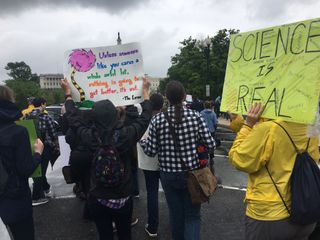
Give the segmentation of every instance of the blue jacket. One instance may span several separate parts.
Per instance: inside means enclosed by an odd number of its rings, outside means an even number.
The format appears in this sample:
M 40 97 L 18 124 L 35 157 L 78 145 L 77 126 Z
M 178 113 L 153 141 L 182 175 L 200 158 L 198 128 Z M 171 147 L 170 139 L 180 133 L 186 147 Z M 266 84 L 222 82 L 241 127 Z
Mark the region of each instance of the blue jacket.
M 209 129 L 210 133 L 214 133 L 217 126 L 218 121 L 217 120 L 216 114 L 212 110 L 208 109 L 203 109 L 205 110 L 202 110 L 200 114 L 201 114 L 201 115 L 204 119 Z
M 0 154 L 4 161 L 4 164 L 9 174 L 7 185 L 4 194 L 0 198 L 0 216 L 5 224 L 9 224 L 17 222 L 24 219 L 32 214 L 32 206 L 31 193 L 28 182 L 28 178 L 32 173 L 40 162 L 41 156 L 37 153 L 33 158 L 29 140 L 29 136 L 26 128 L 16 125 L 14 121 L 18 120 L 22 115 L 13 103 L 1 100 L 0 101 Z

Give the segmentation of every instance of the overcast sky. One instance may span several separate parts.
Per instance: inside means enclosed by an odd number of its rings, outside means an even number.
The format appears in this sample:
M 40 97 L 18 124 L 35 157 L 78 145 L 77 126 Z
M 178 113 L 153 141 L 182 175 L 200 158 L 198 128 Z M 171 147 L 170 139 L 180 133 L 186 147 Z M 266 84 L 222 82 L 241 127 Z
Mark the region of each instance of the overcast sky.
M 179 42 L 188 37 L 202 38 L 215 35 L 219 29 L 228 28 L 238 29 L 242 32 L 252 30 L 319 17 L 320 1 L 311 0 L 198 0 L 61 0 L 0 0 L 0 81 L 8 78 L 4 68 L 9 61 L 25 61 L 36 74 L 49 73 L 62 73 L 63 55 L 66 50 L 78 48 L 105 46 L 116 44 L 117 32 L 120 32 L 123 43 L 136 41 L 141 42 L 143 52 L 145 72 L 151 76 L 158 77 L 165 77 L 170 63 L 171 56 L 179 52 Z

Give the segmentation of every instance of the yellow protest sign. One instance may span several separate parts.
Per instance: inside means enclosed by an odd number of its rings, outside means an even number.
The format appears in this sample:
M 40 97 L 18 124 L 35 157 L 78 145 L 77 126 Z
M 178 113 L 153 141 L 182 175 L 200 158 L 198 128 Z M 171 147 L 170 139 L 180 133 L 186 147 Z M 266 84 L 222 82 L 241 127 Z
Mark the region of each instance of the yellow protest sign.
M 221 111 L 230 111 L 236 113 L 246 114 L 250 105 L 256 102 L 262 102 L 267 106 L 262 116 L 273 119 L 281 118 L 287 121 L 310 124 L 314 122 L 317 109 L 320 86 L 320 18 L 311 20 L 278 26 L 250 32 L 236 34 L 231 36 L 227 66 L 221 106 Z

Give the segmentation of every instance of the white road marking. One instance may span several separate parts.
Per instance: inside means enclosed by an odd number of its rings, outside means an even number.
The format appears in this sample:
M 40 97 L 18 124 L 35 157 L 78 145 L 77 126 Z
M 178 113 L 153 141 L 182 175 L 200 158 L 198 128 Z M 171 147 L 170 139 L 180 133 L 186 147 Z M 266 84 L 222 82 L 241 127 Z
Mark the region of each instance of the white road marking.
M 222 185 L 219 184 L 218 186 L 223 188 L 224 189 L 236 190 L 241 191 L 247 191 L 247 189 L 245 188 L 234 187 L 230 186 Z

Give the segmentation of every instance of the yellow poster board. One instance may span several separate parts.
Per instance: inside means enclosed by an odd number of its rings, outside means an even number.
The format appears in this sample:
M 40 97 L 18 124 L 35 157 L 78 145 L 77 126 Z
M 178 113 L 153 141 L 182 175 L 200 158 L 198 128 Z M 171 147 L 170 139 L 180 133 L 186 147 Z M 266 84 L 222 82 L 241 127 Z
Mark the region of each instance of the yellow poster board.
M 273 27 L 250 32 L 236 34 L 231 36 L 226 73 L 223 91 L 221 107 L 221 111 L 228 111 L 241 114 L 246 114 L 249 106 L 256 102 L 262 102 L 266 107 L 262 117 L 274 119 L 279 118 L 292 122 L 312 124 L 315 120 L 315 115 L 317 110 L 320 85 L 320 18 L 316 19 Z

